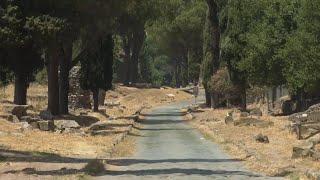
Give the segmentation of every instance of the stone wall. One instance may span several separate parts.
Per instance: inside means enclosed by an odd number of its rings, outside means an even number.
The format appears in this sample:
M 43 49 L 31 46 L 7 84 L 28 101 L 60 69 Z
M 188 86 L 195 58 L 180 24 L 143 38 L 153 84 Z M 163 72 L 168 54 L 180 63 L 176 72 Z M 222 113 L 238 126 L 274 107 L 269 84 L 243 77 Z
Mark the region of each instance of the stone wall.
M 90 91 L 86 91 L 81 89 L 80 86 L 80 71 L 81 67 L 77 66 L 76 66 L 71 69 L 69 77 L 70 83 L 69 98 L 68 96 L 69 104 L 69 108 L 70 110 L 83 109 L 91 109 Z

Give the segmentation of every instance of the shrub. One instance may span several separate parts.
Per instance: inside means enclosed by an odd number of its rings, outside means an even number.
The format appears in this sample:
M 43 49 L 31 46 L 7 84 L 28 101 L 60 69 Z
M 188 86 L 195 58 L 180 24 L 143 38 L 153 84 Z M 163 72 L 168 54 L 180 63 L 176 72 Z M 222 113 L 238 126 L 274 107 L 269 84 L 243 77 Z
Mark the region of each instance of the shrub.
M 103 173 L 106 169 L 105 168 L 105 164 L 101 161 L 103 160 L 93 160 L 89 162 L 83 169 L 84 172 L 89 175 L 95 175 Z
M 229 100 L 238 97 L 237 94 L 237 89 L 233 84 L 230 78 L 228 70 L 225 68 L 226 69 L 221 69 L 217 71 L 217 73 L 213 76 L 211 78 L 209 82 L 208 81 L 208 86 L 210 91 L 219 95 L 220 100 Z

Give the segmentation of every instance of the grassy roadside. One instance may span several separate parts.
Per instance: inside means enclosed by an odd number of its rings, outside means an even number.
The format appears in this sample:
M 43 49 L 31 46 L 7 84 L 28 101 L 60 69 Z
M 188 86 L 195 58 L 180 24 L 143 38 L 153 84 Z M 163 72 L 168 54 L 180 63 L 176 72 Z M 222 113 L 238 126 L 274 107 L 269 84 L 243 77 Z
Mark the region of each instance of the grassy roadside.
M 295 135 L 289 133 L 286 127 L 288 120 L 284 117 L 263 117 L 263 121 L 272 121 L 275 125 L 267 128 L 247 127 L 237 127 L 225 125 L 223 120 L 226 113 L 230 111 L 230 109 L 221 109 L 219 110 L 207 110 L 204 112 L 194 114 L 194 119 L 188 122 L 191 126 L 197 129 L 208 139 L 223 146 L 225 150 L 235 158 L 243 160 L 247 167 L 252 170 L 270 176 L 277 176 L 286 177 L 290 179 L 297 179 L 295 178 L 308 179 L 305 175 L 308 171 L 320 172 L 320 166 L 319 162 L 312 161 L 311 159 L 291 159 L 292 151 L 292 145 L 296 142 Z M 260 133 L 268 136 L 270 140 L 270 144 L 262 144 L 255 141 L 254 136 Z

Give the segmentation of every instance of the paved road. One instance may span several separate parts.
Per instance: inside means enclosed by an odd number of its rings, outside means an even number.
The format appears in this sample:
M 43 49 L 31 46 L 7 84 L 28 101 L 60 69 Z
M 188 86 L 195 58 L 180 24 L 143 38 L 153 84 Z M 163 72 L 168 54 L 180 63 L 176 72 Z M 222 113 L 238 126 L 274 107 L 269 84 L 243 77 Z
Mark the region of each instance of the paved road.
M 191 103 L 189 102 L 184 102 L 154 109 L 151 113 L 146 114 L 147 120 L 143 122 L 145 125 L 141 131 L 141 136 L 138 141 L 138 152 L 134 157 L 126 159 L 114 160 L 109 161 L 110 164 L 121 165 L 120 169 L 116 171 L 110 171 L 108 176 L 97 177 L 97 179 L 175 179 L 228 179 L 277 179 L 271 178 L 263 177 L 249 171 L 244 168 L 242 162 L 233 159 L 224 152 L 221 147 L 204 139 L 198 131 L 185 124 L 182 115 L 177 108 Z

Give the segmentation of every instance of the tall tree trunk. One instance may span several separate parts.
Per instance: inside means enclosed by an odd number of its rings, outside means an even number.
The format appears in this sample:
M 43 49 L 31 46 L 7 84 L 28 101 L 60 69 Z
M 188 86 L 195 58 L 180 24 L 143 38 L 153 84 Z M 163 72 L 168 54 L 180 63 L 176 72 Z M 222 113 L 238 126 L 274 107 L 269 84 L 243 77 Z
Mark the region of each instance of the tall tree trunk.
M 94 103 L 92 104 L 94 104 L 93 109 L 94 112 L 98 112 L 99 110 L 99 89 L 95 89 L 97 90 L 92 90 L 93 98 Z
M 246 87 L 246 83 L 245 83 L 241 85 L 241 95 L 240 93 L 241 99 L 241 109 L 244 111 L 248 110 L 247 109 L 247 102 Z
M 209 9 L 208 18 L 210 22 L 212 30 L 212 47 L 210 48 L 212 52 L 212 71 L 214 75 L 217 71 L 219 67 L 220 63 L 220 29 L 218 13 L 218 8 L 217 4 L 215 0 L 207 0 L 208 7 Z M 213 93 L 212 98 L 215 102 L 211 102 L 211 106 L 212 104 L 214 109 L 215 108 L 218 106 L 218 97 L 215 93 L 214 95 Z
M 62 114 L 67 114 L 69 113 L 68 108 L 68 104 L 69 84 L 69 73 L 71 68 L 72 54 L 72 41 L 69 41 L 62 45 L 61 44 L 62 57 L 60 60 L 60 71 L 59 82 L 60 86 L 59 87 L 59 113 Z
M 175 59 L 174 60 L 174 74 L 175 86 L 178 87 L 178 80 L 179 82 L 178 78 L 179 80 L 178 69 L 178 65 L 177 61 L 179 60 Z
M 131 48 L 132 36 L 130 32 L 129 34 L 122 35 L 123 46 L 125 47 L 123 47 L 125 54 L 125 62 L 124 60 L 125 66 L 125 71 L 122 73 L 126 74 L 124 76 L 124 82 L 123 80 L 124 85 L 129 85 L 129 83 L 131 79 L 132 64 L 131 59 Z
M 211 106 L 211 94 L 205 86 L 205 92 L 206 106 L 209 107 Z
M 272 87 L 272 108 L 274 108 L 274 104 L 277 99 L 277 87 Z
M 297 93 L 297 95 L 293 98 L 296 99 L 297 105 L 297 111 L 300 112 L 305 111 L 307 109 L 306 98 L 306 94 L 304 90 L 302 89 L 304 88 L 300 88 Z
M 182 64 L 181 60 L 178 60 L 177 65 L 177 86 L 179 89 L 182 85 L 182 77 L 183 79 L 182 74 Z
M 144 26 L 141 26 L 141 27 L 137 29 L 137 31 L 133 33 L 132 53 L 133 68 L 132 71 L 132 82 L 137 82 L 137 78 L 139 77 L 139 67 L 138 69 L 139 63 L 139 56 L 146 36 L 145 33 Z
M 59 113 L 59 77 L 58 79 L 59 55 L 58 44 L 54 42 L 51 42 L 48 47 L 45 54 L 47 63 L 48 81 L 48 111 L 49 111 L 54 115 L 58 115 Z
M 23 73 L 15 73 L 15 85 L 14 100 L 14 104 L 21 105 L 26 105 L 27 103 L 27 90 L 28 84 L 27 79 L 27 75 Z

